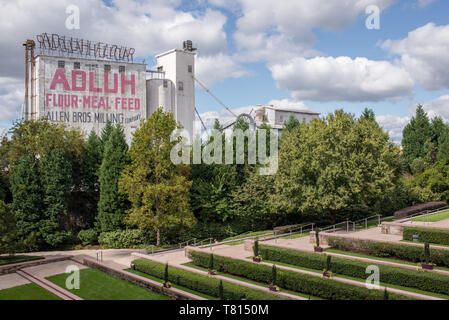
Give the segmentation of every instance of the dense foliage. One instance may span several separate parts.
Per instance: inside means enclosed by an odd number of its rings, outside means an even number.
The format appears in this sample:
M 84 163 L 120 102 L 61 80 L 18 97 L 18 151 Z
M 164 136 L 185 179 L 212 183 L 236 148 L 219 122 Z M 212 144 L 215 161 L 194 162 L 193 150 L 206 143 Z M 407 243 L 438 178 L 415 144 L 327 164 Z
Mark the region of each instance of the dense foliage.
M 413 235 L 419 235 L 419 242 L 428 242 L 434 244 L 449 245 L 449 230 L 443 230 L 426 228 L 412 227 L 405 227 L 403 233 L 403 240 L 413 241 Z

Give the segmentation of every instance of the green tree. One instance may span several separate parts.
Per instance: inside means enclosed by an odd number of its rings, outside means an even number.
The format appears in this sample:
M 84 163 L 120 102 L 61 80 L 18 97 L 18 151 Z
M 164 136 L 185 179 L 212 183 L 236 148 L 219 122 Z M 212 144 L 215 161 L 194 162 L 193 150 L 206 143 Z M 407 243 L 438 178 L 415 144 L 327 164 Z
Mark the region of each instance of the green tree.
M 125 136 L 121 125 L 117 125 L 113 130 L 105 146 L 102 163 L 99 169 L 100 194 L 99 196 L 97 221 L 98 229 L 103 232 L 119 230 L 124 227 L 124 219 L 126 215 L 126 211 L 129 207 L 126 195 L 120 192 L 118 184 L 124 169 L 130 162 L 128 151 L 128 146 L 125 140 Z M 133 188 L 139 188 L 136 184 Z
M 368 108 L 365 108 L 362 113 L 360 118 L 363 119 L 367 120 L 376 121 L 375 114 L 373 110 Z
M 402 141 L 403 153 L 401 157 L 401 161 L 408 170 L 416 158 L 425 158 L 428 153 L 426 149 L 426 142 L 434 138 L 434 132 L 433 130 L 427 114 L 423 109 L 422 105 L 418 105 L 415 116 L 411 120 L 409 124 L 407 124 L 403 131 L 403 137 Z
M 43 204 L 44 206 L 42 218 L 39 222 L 40 226 L 40 233 L 47 245 L 54 247 L 61 244 L 68 239 L 70 235 L 69 231 L 64 230 L 64 222 L 67 218 L 67 200 L 72 184 L 72 172 L 71 164 L 65 157 L 65 152 L 60 149 L 53 150 L 42 159 L 39 166 L 40 179 L 43 192 Z
M 4 201 L 0 200 L 0 254 L 10 253 L 8 254 L 14 253 L 17 247 L 16 240 L 17 235 L 16 222 L 16 218 L 9 205 L 5 204 Z
M 85 145 L 85 147 L 82 155 L 80 173 L 80 184 L 79 191 L 77 194 L 76 205 L 82 209 L 83 228 L 92 228 L 94 225 L 95 219 L 97 215 L 97 209 L 99 198 L 100 185 L 99 182 L 99 170 L 102 162 L 101 141 L 94 131 L 92 130 Z
M 350 211 L 360 212 L 360 216 L 380 211 L 382 206 L 395 200 L 389 198 L 393 192 L 399 176 L 398 160 L 399 148 L 389 141 L 388 134 L 383 131 L 375 122 L 364 119 L 355 120 L 353 115 L 344 113 L 341 109 L 323 119 L 315 119 L 307 125 L 301 126 L 285 134 L 279 150 L 279 169 L 275 178 L 275 191 L 276 195 L 273 199 L 273 205 L 277 210 L 292 214 L 318 214 L 324 217 L 329 217 L 331 222 L 335 223 L 338 217 L 345 219 Z
M 442 131 L 441 134 L 438 139 L 438 147 L 437 160 L 440 161 L 444 162 L 449 165 L 449 127 L 447 124 Z
M 284 123 L 283 128 L 283 132 L 291 130 L 301 125 L 300 121 L 292 114 L 291 114 L 287 121 Z
M 109 119 L 108 119 L 105 126 L 104 126 L 102 130 L 99 138 L 100 140 L 100 151 L 103 156 L 104 150 L 105 152 L 106 145 L 111 135 L 114 130 L 114 127 Z
M 11 176 L 11 189 L 13 198 L 12 209 L 16 216 L 17 222 L 17 235 L 21 246 L 28 250 L 33 250 L 38 249 L 42 241 L 40 233 L 40 220 L 42 219 L 43 201 L 43 195 L 38 172 L 38 166 L 34 156 L 28 155 L 18 160 L 18 162 Z
M 161 107 L 142 123 L 134 135 L 130 153 L 131 162 L 125 169 L 120 184 L 121 191 L 128 196 L 131 206 L 126 220 L 128 224 L 135 226 L 141 229 L 153 230 L 157 231 L 157 245 L 161 245 L 161 228 L 177 225 L 192 225 L 195 221 L 189 205 L 189 189 L 192 183 L 188 179 L 189 173 L 187 164 L 173 164 L 170 156 L 176 145 L 182 141 L 182 136 L 172 141 L 171 136 L 173 131 L 180 128 L 175 121 L 172 112 L 164 113 Z

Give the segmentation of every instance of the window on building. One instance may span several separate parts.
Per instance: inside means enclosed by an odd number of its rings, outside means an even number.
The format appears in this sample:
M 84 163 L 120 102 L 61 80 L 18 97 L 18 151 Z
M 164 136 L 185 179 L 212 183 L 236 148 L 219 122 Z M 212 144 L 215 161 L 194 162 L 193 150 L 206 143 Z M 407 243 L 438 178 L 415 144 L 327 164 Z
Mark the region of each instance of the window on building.
M 119 66 L 119 73 L 124 73 L 125 71 L 125 66 Z
M 165 78 L 163 81 L 163 87 L 166 88 L 168 87 L 168 82 Z
M 182 81 L 178 81 L 178 89 L 179 91 L 183 91 L 183 82 Z
M 58 68 L 65 68 L 65 61 L 58 61 Z
M 284 120 L 283 116 L 281 114 L 280 118 L 280 122 L 283 122 Z
M 158 66 L 157 69 L 158 72 L 163 72 L 163 66 Z
M 80 62 L 74 62 L 74 69 L 80 69 Z
M 192 65 L 188 65 L 188 72 L 191 73 L 193 72 L 193 68 Z
M 104 65 L 104 72 L 110 72 L 111 70 L 111 65 Z

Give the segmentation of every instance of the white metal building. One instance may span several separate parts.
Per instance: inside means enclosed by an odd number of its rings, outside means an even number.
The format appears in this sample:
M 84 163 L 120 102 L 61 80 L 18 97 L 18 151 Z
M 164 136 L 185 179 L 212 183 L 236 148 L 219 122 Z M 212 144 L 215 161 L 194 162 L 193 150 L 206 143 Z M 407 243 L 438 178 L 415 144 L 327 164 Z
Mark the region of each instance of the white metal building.
M 263 123 L 269 124 L 271 128 L 276 129 L 281 133 L 285 122 L 293 115 L 299 122 L 304 123 L 308 123 L 315 118 L 319 118 L 320 113 L 308 110 L 296 109 L 288 109 L 276 107 L 272 105 L 267 106 L 257 105 L 255 109 L 255 117 L 254 117 L 257 128 Z

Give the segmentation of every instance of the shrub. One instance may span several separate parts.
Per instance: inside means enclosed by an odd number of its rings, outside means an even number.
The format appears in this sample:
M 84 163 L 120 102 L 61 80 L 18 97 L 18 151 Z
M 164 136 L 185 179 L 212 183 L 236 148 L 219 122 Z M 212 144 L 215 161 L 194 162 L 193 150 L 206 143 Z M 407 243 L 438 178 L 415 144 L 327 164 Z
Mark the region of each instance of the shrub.
M 98 238 L 98 234 L 96 230 L 92 229 L 84 229 L 86 230 L 81 230 L 78 234 L 78 238 L 81 242 L 84 245 L 93 244 L 97 242 Z
M 345 239 L 333 237 L 328 237 L 328 245 L 333 248 L 339 250 L 365 254 L 378 257 L 394 258 L 417 263 L 422 261 L 424 257 L 423 254 L 423 247 L 401 244 L 396 244 L 381 242 L 376 242 L 365 240 Z M 449 250 L 439 249 L 430 249 L 431 257 L 431 262 L 438 266 L 449 267 Z
M 169 266 L 168 277 L 170 282 L 213 297 L 220 297 L 220 280 L 201 275 L 177 268 Z M 239 300 L 243 299 L 250 300 L 279 300 L 286 299 L 265 292 L 241 286 L 225 281 L 222 284 L 222 297 L 226 300 Z M 164 275 L 164 264 L 144 259 L 137 259 L 132 262 L 135 266 L 136 270 L 153 276 L 162 279 Z
M 279 287 L 313 296 L 331 300 L 383 300 L 383 292 L 378 290 L 370 290 L 364 287 L 360 287 L 332 280 L 288 270 L 282 270 L 277 273 L 276 280 Z M 230 274 L 247 278 L 248 279 L 268 284 L 272 281 L 272 268 L 264 264 L 257 264 L 250 262 L 215 255 L 214 261 L 215 269 Z M 195 265 L 206 267 L 207 265 L 209 253 L 203 252 L 191 251 L 190 256 Z M 406 299 L 411 299 L 408 297 L 392 293 L 390 298 L 395 300 Z
M 99 244 L 105 247 L 110 248 L 135 248 L 144 246 L 155 242 L 155 237 L 154 233 L 152 233 L 138 229 L 129 229 L 127 230 L 123 230 L 108 232 L 102 232 L 98 239 Z
M 259 257 L 259 242 L 257 238 L 254 243 L 253 251 L 254 257 Z
M 437 244 L 449 245 L 449 230 L 442 230 L 425 228 L 415 227 L 405 227 L 403 234 L 403 239 L 406 240 L 412 241 L 415 234 L 419 236 L 419 242 L 427 242 Z
M 261 252 L 267 260 L 275 261 L 306 268 L 318 270 L 323 270 L 323 268 L 333 273 L 352 277 L 360 279 L 366 279 L 366 271 L 368 266 L 372 265 L 372 263 L 335 257 L 332 257 L 332 263 L 330 263 L 330 256 L 325 256 L 320 254 L 297 251 L 292 249 L 286 249 L 264 245 L 259 247 Z M 382 265 L 378 265 L 382 281 L 386 283 L 408 287 L 435 293 L 448 294 L 449 290 L 449 277 L 439 274 L 406 269 Z
M 397 219 L 404 218 L 416 213 L 418 213 L 427 210 L 432 210 L 442 208 L 447 206 L 447 202 L 431 202 L 419 204 L 405 208 L 399 210 L 394 213 L 394 217 Z

